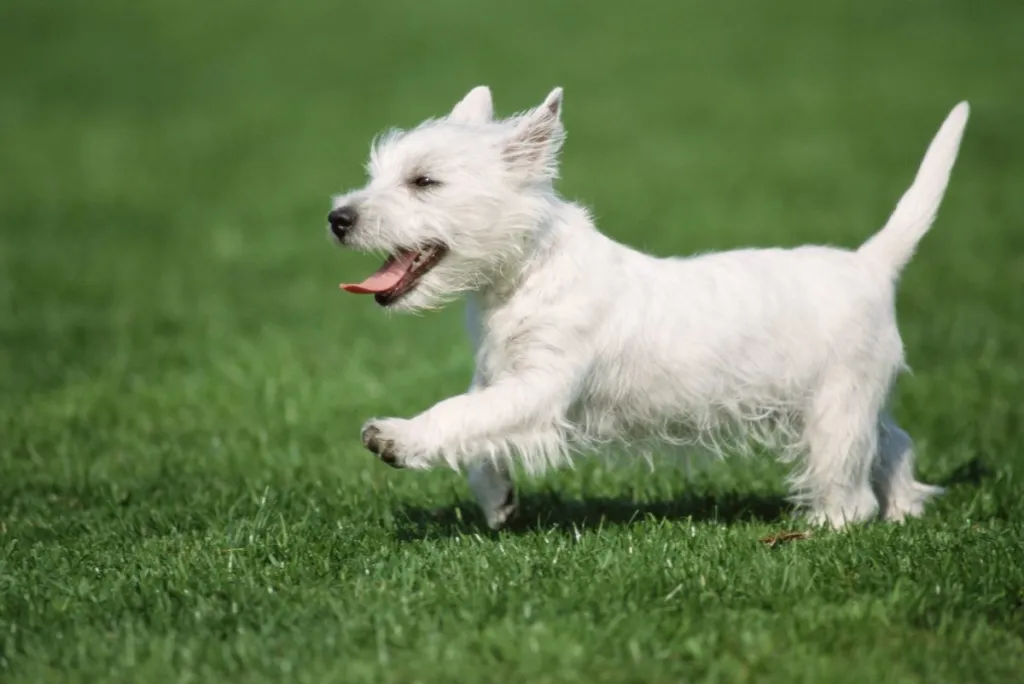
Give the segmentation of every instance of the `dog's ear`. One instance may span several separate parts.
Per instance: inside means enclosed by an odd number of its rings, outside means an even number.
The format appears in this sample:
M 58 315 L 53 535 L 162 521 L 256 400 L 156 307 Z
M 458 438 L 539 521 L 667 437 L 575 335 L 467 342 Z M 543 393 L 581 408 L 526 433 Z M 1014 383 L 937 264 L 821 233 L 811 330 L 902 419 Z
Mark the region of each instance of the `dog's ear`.
M 505 157 L 513 170 L 521 172 L 531 179 L 554 179 L 558 172 L 558 157 L 565 135 L 565 131 L 560 117 L 563 99 L 563 90 L 559 86 L 551 92 L 540 106 L 521 115 L 514 125 L 512 133 L 506 144 Z
M 491 121 L 493 114 L 493 105 L 491 91 L 487 86 L 477 86 L 468 92 L 461 101 L 457 103 L 449 115 L 448 119 L 464 123 L 485 123 Z

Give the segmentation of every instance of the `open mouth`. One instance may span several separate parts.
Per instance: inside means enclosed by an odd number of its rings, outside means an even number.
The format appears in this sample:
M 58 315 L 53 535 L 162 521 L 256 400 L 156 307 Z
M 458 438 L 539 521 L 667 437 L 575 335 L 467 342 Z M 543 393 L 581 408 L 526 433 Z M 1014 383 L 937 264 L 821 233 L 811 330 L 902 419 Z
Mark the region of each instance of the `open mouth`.
M 436 266 L 447 253 L 447 248 L 440 244 L 429 244 L 416 249 L 400 249 L 389 256 L 380 269 L 359 284 L 342 284 L 341 288 L 347 292 L 359 294 L 373 294 L 376 302 L 382 306 L 390 305 L 415 288 L 420 279 Z

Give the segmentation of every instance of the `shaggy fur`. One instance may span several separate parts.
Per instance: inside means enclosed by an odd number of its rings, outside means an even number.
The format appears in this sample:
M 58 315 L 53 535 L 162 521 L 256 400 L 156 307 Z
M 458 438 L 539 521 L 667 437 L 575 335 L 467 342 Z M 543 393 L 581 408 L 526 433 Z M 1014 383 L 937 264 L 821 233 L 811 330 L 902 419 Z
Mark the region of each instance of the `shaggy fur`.
M 750 443 L 767 445 L 795 465 L 791 480 L 794 499 L 809 508 L 813 521 L 838 527 L 880 515 L 889 521 L 920 514 L 926 500 L 941 490 L 914 480 L 912 442 L 887 411 L 890 391 L 905 361 L 893 303 L 898 276 L 933 221 L 945 191 L 968 117 L 967 102 L 955 106 L 929 147 L 917 175 L 885 226 L 856 251 L 820 246 L 791 249 L 745 249 L 685 258 L 656 258 L 617 243 L 599 232 L 585 209 L 558 196 L 553 188 L 564 131 L 561 120 L 562 90 L 557 88 L 534 110 L 500 120 L 494 119 L 490 90 L 481 86 L 470 91 L 447 117 L 383 136 L 373 147 L 366 187 L 336 198 L 333 207 L 357 209 L 359 219 L 340 239 L 349 248 L 389 253 L 426 244 L 445 244 L 448 254 L 390 309 L 410 311 L 436 307 L 462 294 L 468 294 L 468 323 L 475 350 L 475 374 L 470 388 L 412 418 L 372 419 L 363 428 L 363 444 L 397 467 L 423 469 L 439 464 L 468 468 L 470 486 L 493 528 L 502 525 L 516 509 L 510 468 L 514 456 L 531 472 L 566 463 L 572 454 L 615 442 L 643 453 L 645 444 L 701 445 L 721 455 Z M 426 175 L 433 180 L 430 188 L 418 188 L 411 180 Z

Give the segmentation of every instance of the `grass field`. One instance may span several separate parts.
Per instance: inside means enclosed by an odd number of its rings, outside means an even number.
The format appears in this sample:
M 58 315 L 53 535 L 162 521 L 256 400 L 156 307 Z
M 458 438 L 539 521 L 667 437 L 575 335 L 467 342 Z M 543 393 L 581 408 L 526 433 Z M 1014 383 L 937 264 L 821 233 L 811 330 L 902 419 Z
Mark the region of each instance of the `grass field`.
M 6 0 L 0 5 L 0 682 L 113 682 L 1010 682 L 1024 673 L 1024 220 L 1024 7 L 1018 2 L 553 2 L 270 2 Z M 783 471 L 770 462 L 724 464 L 688 478 L 681 468 L 609 468 L 590 463 L 521 483 L 525 510 L 516 529 L 487 533 L 456 472 L 392 472 L 359 446 L 358 427 L 370 415 L 411 415 L 465 386 L 471 369 L 458 306 L 427 317 L 389 317 L 336 285 L 377 266 L 373 258 L 343 253 L 325 239 L 328 195 L 359 183 L 372 134 L 442 113 L 478 82 L 492 85 L 500 114 L 534 106 L 555 84 L 566 87 L 563 193 L 590 205 L 607 234 L 656 254 L 818 241 L 853 247 L 880 226 L 909 182 L 930 137 L 957 100 L 971 100 L 972 118 L 941 216 L 903 278 L 898 306 L 912 374 L 903 378 L 896 415 L 918 441 L 921 478 L 949 489 L 924 517 L 901 527 L 874 525 L 769 548 L 759 538 L 801 526 L 783 500 Z

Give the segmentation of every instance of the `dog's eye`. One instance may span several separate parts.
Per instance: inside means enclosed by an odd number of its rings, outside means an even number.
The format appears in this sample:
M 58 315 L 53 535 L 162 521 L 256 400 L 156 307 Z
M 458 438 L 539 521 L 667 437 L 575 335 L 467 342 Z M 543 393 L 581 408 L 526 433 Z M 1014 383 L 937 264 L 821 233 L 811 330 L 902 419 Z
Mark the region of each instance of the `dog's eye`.
M 420 175 L 412 178 L 412 184 L 418 188 L 426 188 L 440 185 L 440 182 L 426 175 Z

